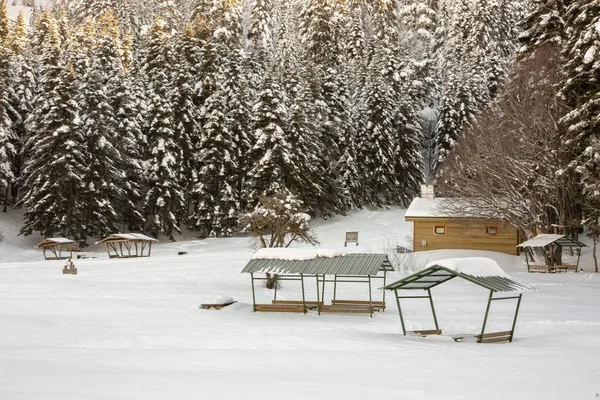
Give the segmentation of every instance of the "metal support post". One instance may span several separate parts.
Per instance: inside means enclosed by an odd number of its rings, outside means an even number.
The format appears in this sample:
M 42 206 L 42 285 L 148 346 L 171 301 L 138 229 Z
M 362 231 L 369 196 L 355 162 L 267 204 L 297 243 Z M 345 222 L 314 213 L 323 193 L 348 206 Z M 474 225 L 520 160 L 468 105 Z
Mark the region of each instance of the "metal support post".
M 430 303 L 431 307 L 436 330 L 439 330 L 439 328 L 436 314 L 435 310 L 434 305 L 431 294 L 430 289 L 427 289 Z
M 317 310 L 319 316 L 320 314 L 320 296 L 319 289 L 320 291 L 319 284 L 319 275 L 317 274 L 315 275 L 316 281 L 316 285 L 317 285 L 316 289 L 317 301 Z
M 483 338 L 485 331 L 485 329 L 488 317 L 492 299 L 493 293 L 493 291 L 490 291 L 490 293 L 487 306 L 485 315 L 479 340 L 478 341 L 480 344 L 483 340 Z
M 303 274 L 300 274 L 301 280 L 302 291 L 302 295 L 303 307 L 304 313 L 305 315 L 307 311 L 306 307 L 305 298 L 305 290 L 304 285 Z
M 383 285 L 384 288 L 386 286 L 386 284 L 387 270 L 384 270 Z M 382 299 L 385 304 L 386 294 L 386 290 L 384 289 Z M 384 310 L 385 312 L 385 307 Z
M 253 273 L 250 274 L 251 278 L 252 290 L 253 308 L 253 312 L 256 312 L 256 306 L 255 295 L 254 278 Z
M 514 336 L 514 332 L 516 325 L 517 318 L 521 302 L 522 296 L 522 294 L 520 294 L 517 301 L 517 305 L 516 307 L 515 314 L 511 330 L 511 334 L 510 337 L 509 342 L 512 342 Z
M 334 280 L 333 284 L 334 282 L 333 295 L 333 300 L 337 299 L 336 298 L 337 282 L 337 275 L 334 275 Z
M 369 296 L 370 314 L 370 318 L 374 317 L 373 316 L 373 312 L 372 297 L 371 276 L 369 275 L 368 274 L 369 292 Z
M 396 289 L 394 290 L 397 304 L 397 308 L 398 308 L 400 320 L 403 332 L 403 335 L 406 336 L 406 332 L 405 325 L 403 318 L 403 316 L 400 304 L 400 298 Z

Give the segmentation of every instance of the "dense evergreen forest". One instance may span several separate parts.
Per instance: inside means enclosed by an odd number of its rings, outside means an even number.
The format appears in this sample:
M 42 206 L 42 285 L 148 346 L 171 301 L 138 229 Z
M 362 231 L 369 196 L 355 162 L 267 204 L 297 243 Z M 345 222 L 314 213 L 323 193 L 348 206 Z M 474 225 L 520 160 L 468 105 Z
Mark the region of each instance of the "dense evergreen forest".
M 8 20 L 6 0 L 0 0 L 0 186 L 4 205 L 26 208 L 23 234 L 61 235 L 82 239 L 128 229 L 172 238 L 184 225 L 201 236 L 226 236 L 240 229 L 240 215 L 255 208 L 262 196 L 286 195 L 299 199 L 310 214 L 327 217 L 358 207 L 406 206 L 418 193 L 421 182 L 436 180 L 444 194 L 483 199 L 476 204 L 484 216 L 499 213 L 509 219 L 524 219 L 523 230 L 581 223 L 582 212 L 588 228 L 599 225 L 600 114 L 600 0 L 217 0 L 56 0 L 50 8 L 36 9 L 31 23 L 22 15 L 15 21 Z M 494 198 L 513 199 L 493 203 Z

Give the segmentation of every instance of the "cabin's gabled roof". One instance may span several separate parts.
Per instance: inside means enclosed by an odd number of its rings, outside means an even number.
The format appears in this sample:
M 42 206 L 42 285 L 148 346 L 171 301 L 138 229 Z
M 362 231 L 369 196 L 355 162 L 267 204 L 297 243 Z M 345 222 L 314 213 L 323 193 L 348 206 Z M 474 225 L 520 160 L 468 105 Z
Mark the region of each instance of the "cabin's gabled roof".
M 394 271 L 386 254 L 366 254 L 356 253 L 342 254 L 338 252 L 320 252 L 309 249 L 305 252 L 300 249 L 261 249 L 247 264 L 242 271 L 242 273 L 300 274 L 315 275 L 350 275 L 359 276 L 376 275 L 380 271 Z M 289 250 L 287 257 L 285 250 Z M 274 250 L 265 252 L 262 250 Z
M 522 248 L 526 247 L 530 247 L 534 248 L 539 247 L 543 247 L 547 246 L 551 244 L 556 244 L 562 247 L 587 247 L 586 245 L 579 241 L 571 237 L 566 235 L 552 234 L 540 234 L 522 243 L 517 246 Z

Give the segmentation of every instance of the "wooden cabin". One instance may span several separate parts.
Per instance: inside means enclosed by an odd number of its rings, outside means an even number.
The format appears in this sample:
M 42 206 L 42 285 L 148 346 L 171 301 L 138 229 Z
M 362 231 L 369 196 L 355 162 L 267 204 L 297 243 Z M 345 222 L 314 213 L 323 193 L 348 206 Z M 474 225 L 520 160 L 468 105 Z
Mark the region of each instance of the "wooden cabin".
M 35 247 L 42 249 L 45 260 L 61 260 L 68 259 L 72 258 L 72 252 L 78 248 L 77 242 L 73 240 L 62 237 L 56 237 L 54 238 L 47 238 L 37 245 Z
M 95 243 L 97 244 L 104 243 L 108 254 L 109 258 L 124 258 L 145 257 L 149 257 L 151 253 L 151 246 L 153 242 L 158 242 L 158 240 L 140 233 L 125 233 L 121 234 L 113 234 Z
M 494 251 L 518 256 L 519 232 L 513 225 L 501 220 L 484 220 L 454 215 L 444 211 L 446 202 L 455 200 L 447 198 L 414 198 L 405 215 L 405 220 L 413 223 L 413 251 L 422 251 L 448 249 L 464 249 Z

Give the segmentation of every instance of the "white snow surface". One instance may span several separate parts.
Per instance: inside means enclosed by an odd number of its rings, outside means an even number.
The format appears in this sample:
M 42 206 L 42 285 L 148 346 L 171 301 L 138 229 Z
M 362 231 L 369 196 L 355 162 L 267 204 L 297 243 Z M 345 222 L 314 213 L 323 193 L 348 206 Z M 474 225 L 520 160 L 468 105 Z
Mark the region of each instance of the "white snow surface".
M 431 267 L 435 265 L 441 266 L 460 273 L 476 277 L 510 277 L 498 264 L 495 260 L 484 257 L 465 257 L 463 258 L 453 258 L 434 261 L 427 264 L 425 268 Z
M 444 203 L 449 200 L 445 198 L 436 198 L 432 199 L 426 198 L 414 198 L 406 212 L 406 217 L 410 218 L 431 217 L 451 217 L 451 215 L 444 211 Z
M 566 236 L 565 235 L 553 234 L 540 234 L 518 245 L 518 247 L 544 247 Z
M 545 274 L 527 272 L 522 257 L 482 251 L 448 250 L 406 254 L 395 254 L 396 244 L 409 247 L 412 224 L 404 221 L 404 209 L 352 211 L 348 216 L 311 221 L 323 248 L 344 251 L 345 232 L 359 229 L 360 246 L 348 246 L 365 253 L 388 253 L 391 261 L 402 269 L 388 274 L 388 282 L 403 278 L 433 261 L 450 258 L 483 257 L 493 259 L 511 276 L 540 290 L 523 296 L 513 344 L 477 344 L 471 335 L 457 344 L 449 335 L 480 332 L 489 291 L 458 278 L 431 290 L 443 336 L 403 337 L 395 302 L 387 292 L 387 309 L 371 318 L 363 314 L 340 314 L 252 313 L 252 292 L 248 275 L 239 273 L 254 253 L 249 237 L 195 240 L 192 233 L 153 245 L 151 258 L 109 259 L 100 244 L 85 248 L 86 259 L 74 260 L 78 275 L 62 275 L 63 261 L 43 261 L 42 252 L 32 247 L 42 239 L 39 235 L 17 236 L 22 222 L 22 211 L 0 212 L 0 229 L 5 239 L 0 245 L 0 400 L 117 400 L 194 399 L 199 398 L 280 400 L 331 399 L 416 399 L 487 399 L 596 399 L 599 392 L 600 342 L 600 278 L 590 272 Z M 433 329 L 429 301 L 407 299 L 402 305 L 407 330 Z M 515 304 L 510 300 L 493 303 L 486 331 L 504 331 L 511 327 Z M 336 286 L 338 299 L 369 299 L 365 283 L 350 283 Z M 283 281 L 276 294 L 282 299 L 300 300 L 300 281 Z M 199 305 L 220 295 L 234 298 L 237 302 L 218 311 L 199 309 Z M 258 303 L 270 303 L 273 293 L 257 283 L 255 295 Z M 581 266 L 591 271 L 591 247 L 583 249 Z M 307 301 L 316 299 L 316 283 L 305 282 Z M 331 304 L 333 283 L 326 284 L 324 302 Z M 380 296 L 380 282 L 372 283 L 374 296 Z
M 317 248 L 261 248 L 252 257 L 252 259 L 264 259 L 287 260 L 306 260 L 315 259 L 319 257 L 331 258 L 345 255 L 342 251 L 336 250 Z

